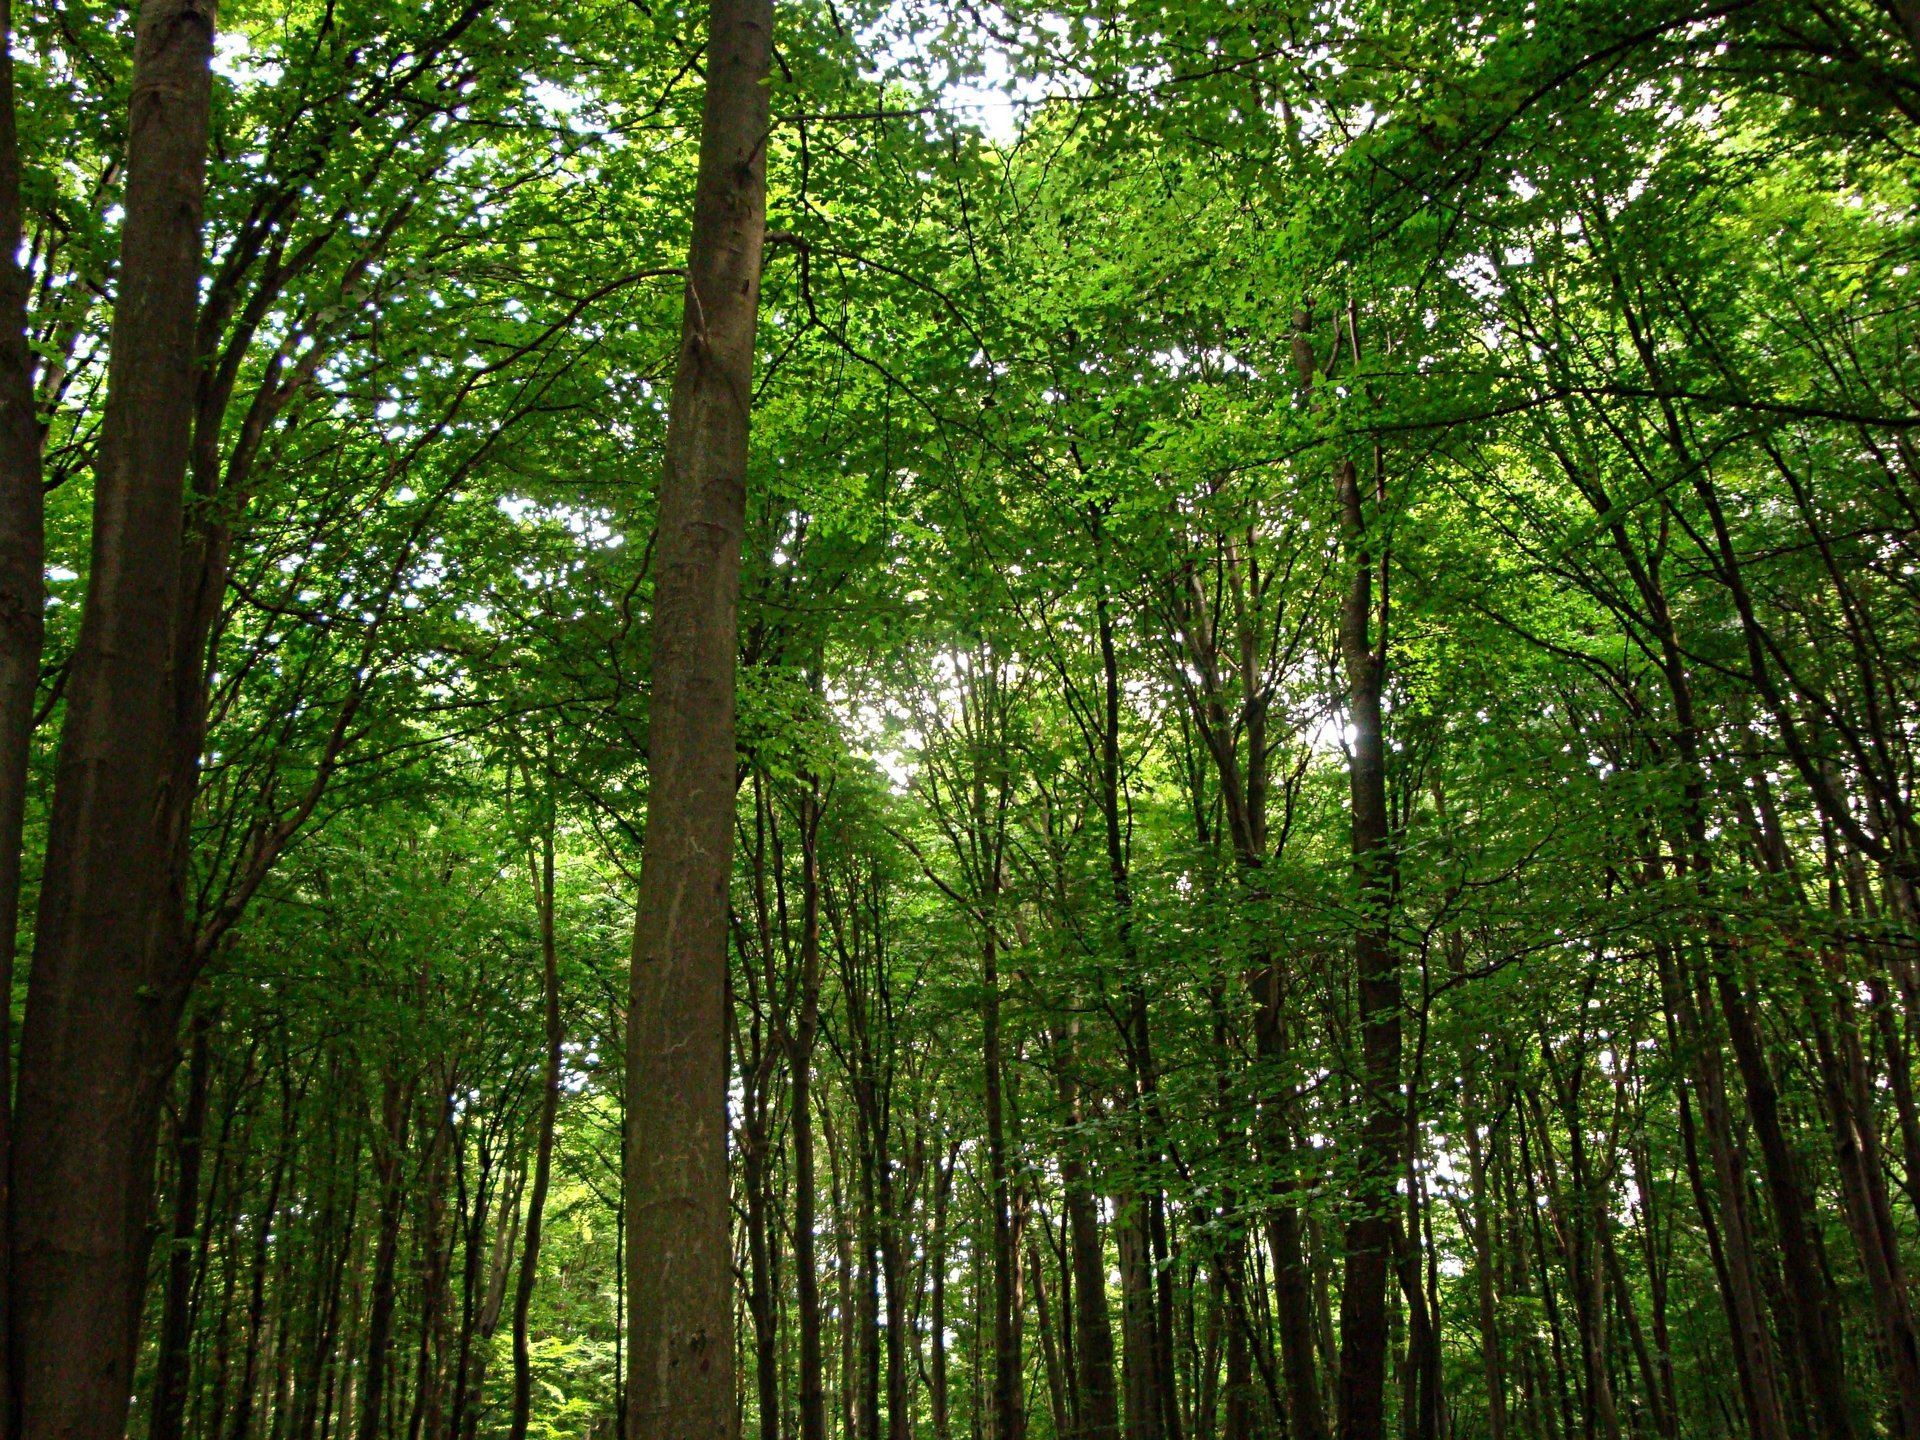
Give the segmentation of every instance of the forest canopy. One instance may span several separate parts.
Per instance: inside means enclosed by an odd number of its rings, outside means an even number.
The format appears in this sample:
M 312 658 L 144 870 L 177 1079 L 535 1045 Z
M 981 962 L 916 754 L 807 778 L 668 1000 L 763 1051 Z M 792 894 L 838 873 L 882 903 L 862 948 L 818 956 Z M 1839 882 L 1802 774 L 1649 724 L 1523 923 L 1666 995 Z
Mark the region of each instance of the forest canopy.
M 824 0 L 0 1 L 0 995 L 0 1440 L 1920 1440 L 1920 274 L 1920 8 L 1905 0 Z

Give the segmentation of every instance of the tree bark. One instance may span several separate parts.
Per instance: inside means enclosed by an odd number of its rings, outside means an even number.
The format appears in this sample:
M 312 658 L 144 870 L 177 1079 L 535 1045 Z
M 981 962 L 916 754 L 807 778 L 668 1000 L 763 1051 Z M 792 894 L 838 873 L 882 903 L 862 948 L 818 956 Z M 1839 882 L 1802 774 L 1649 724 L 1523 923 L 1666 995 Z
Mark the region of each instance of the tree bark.
M 772 17 L 771 0 L 712 0 L 708 16 L 707 78 L 682 330 L 659 493 L 653 612 L 648 816 L 630 976 L 625 1153 L 631 1355 L 627 1440 L 724 1440 L 735 1428 L 725 1048 L 728 895 L 735 787 L 734 682 L 750 400 L 765 216 L 765 166 Z
M 22 1434 L 76 1440 L 118 1440 L 126 1415 L 146 1270 L 154 1140 L 183 998 L 181 900 L 172 871 L 167 786 L 173 749 L 172 636 L 178 597 L 210 108 L 214 0 L 147 0 L 140 6 L 131 92 L 119 286 L 110 341 L 108 392 L 96 471 L 89 585 L 69 676 L 26 1014 L 11 1169 L 12 1370 Z

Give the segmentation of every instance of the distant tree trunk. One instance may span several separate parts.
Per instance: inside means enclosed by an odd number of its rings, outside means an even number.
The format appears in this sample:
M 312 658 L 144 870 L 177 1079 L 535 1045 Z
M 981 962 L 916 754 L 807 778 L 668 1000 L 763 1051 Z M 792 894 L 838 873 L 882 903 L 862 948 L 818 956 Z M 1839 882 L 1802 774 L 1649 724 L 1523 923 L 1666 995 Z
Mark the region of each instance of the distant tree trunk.
M 1165 1408 L 1160 1395 L 1149 1239 L 1144 1196 L 1124 1193 L 1114 1200 L 1119 1219 L 1116 1231 L 1121 1290 L 1123 1354 L 1126 1398 L 1125 1421 L 1127 1440 L 1162 1440 Z
M 879 1189 L 879 1253 L 885 1287 L 887 1428 L 888 1440 L 912 1440 L 912 1419 L 908 1396 L 906 1356 L 908 1336 L 906 1261 L 900 1233 L 901 1220 L 896 1213 L 899 1196 L 892 1162 L 883 1155 Z
M 1488 1440 L 1507 1440 L 1505 1357 L 1498 1319 L 1493 1228 L 1489 1177 L 1481 1130 L 1484 1113 L 1478 1094 L 1476 1072 L 1483 1052 L 1476 1049 L 1463 1068 L 1462 1106 L 1469 1168 L 1470 1238 L 1473 1246 L 1476 1287 L 1476 1310 L 1488 1415 Z M 1456 974 L 1464 971 L 1464 963 L 1456 963 Z
M 993 1291 L 993 1355 L 994 1367 L 993 1440 L 1024 1440 L 1026 1427 L 1024 1370 L 1018 1307 L 1018 1261 L 1004 1095 L 1005 1067 L 1001 1030 L 998 938 L 989 925 L 983 939 L 982 958 L 986 1121 L 992 1239 Z
M 1291 1440 L 1327 1440 L 1327 1428 L 1318 1385 L 1314 1355 L 1311 1280 L 1301 1232 L 1291 1119 L 1293 1088 L 1290 1081 L 1283 1091 L 1262 1097 L 1259 1115 L 1261 1151 L 1272 1179 L 1273 1201 L 1266 1214 L 1266 1232 L 1274 1266 L 1274 1306 L 1287 1399 Z M 1278 1066 L 1288 1062 L 1287 1019 L 1283 1011 L 1281 966 L 1269 959 L 1257 974 L 1256 1050 L 1261 1061 Z
M 249 1440 L 256 1406 L 256 1375 L 258 1370 L 266 1318 L 269 1242 L 280 1207 L 280 1195 L 294 1144 L 298 1102 L 287 1070 L 283 1065 L 281 1136 L 275 1152 L 269 1185 L 257 1219 L 249 1268 L 249 1293 L 246 1311 L 246 1334 L 239 1387 L 230 1433 L 232 1440 Z
M 858 1440 L 880 1440 L 881 1341 L 879 1244 L 875 1176 L 885 1162 L 883 1150 L 879 1150 L 869 1107 L 857 1096 L 854 1106 L 855 1146 L 852 1158 L 856 1172 L 859 1293 L 855 1311 L 859 1336 Z M 851 1079 L 851 1087 L 857 1091 L 867 1087 L 867 1079 L 857 1073 Z
M 932 1330 L 929 1387 L 929 1404 L 935 1440 L 952 1440 L 946 1332 L 946 1303 L 949 1207 L 960 1142 L 956 1140 L 951 1143 L 935 1177 L 933 1231 L 928 1262 L 932 1269 L 930 1322 Z
M 1056 1034 L 1057 1082 L 1071 1128 L 1062 1147 L 1061 1167 L 1074 1304 L 1072 1308 L 1073 1361 L 1077 1371 L 1078 1433 L 1082 1440 L 1119 1440 L 1120 1426 L 1114 1367 L 1114 1349 L 1107 1293 L 1107 1269 L 1096 1195 L 1083 1151 L 1087 1122 L 1085 1097 L 1073 1069 L 1077 1026 Z
M 1149 1136 L 1161 1130 L 1148 998 L 1137 970 L 1127 840 L 1121 809 L 1121 686 L 1112 609 L 1103 584 L 1095 606 L 1102 665 L 1104 722 L 1100 728 L 1098 755 L 1099 793 L 1110 890 L 1121 954 L 1128 963 L 1127 1002 L 1120 1025 L 1136 1106 L 1134 1148 L 1143 1169 L 1155 1158 Z M 1145 1190 L 1130 1188 L 1115 1197 L 1118 1220 L 1116 1236 L 1120 1275 L 1125 1432 L 1127 1440 L 1159 1440 L 1170 1433 L 1167 1418 L 1173 1402 L 1164 1358 L 1171 1354 L 1171 1335 L 1163 1345 L 1153 1291 L 1151 1202 Z M 1106 543 L 1097 508 L 1091 512 L 1095 543 L 1104 559 Z
M 210 1092 L 210 1034 L 213 1018 L 203 1011 L 193 1026 L 187 1090 L 176 1136 L 173 1211 L 149 1433 L 149 1440 L 181 1440 L 189 1391 L 195 1236 L 199 1211 L 200 1172 Z
M 456 1401 L 462 1421 L 449 1432 L 454 1440 L 473 1440 L 481 1417 L 483 1390 L 493 1338 L 505 1305 L 509 1278 L 513 1271 L 515 1251 L 519 1243 L 522 1210 L 521 1196 L 526 1180 L 525 1156 L 523 1151 L 511 1163 L 512 1176 L 503 1185 L 487 1271 L 486 1291 L 475 1323 L 475 1355 L 463 1399 Z
M 359 1147 L 356 1140 L 347 1155 L 348 1198 L 340 1219 L 331 1260 L 324 1266 L 318 1318 L 307 1370 L 294 1387 L 296 1400 L 290 1433 L 291 1440 L 313 1440 L 322 1415 L 323 1399 L 331 1385 L 335 1349 L 339 1339 L 347 1273 L 355 1245 L 355 1227 L 360 1191 Z M 457 1429 L 448 1433 L 457 1438 Z
M 1393 1177 L 1398 1174 L 1403 1122 L 1400 1101 L 1401 996 L 1390 930 L 1394 862 L 1386 788 L 1382 696 L 1388 649 L 1384 613 L 1376 619 L 1376 568 L 1384 575 L 1385 558 L 1367 522 L 1367 505 L 1355 463 L 1343 457 L 1334 467 L 1349 585 L 1340 611 L 1339 648 L 1347 684 L 1348 716 L 1352 737 L 1349 755 L 1351 846 L 1362 911 L 1354 937 L 1357 1015 L 1362 1054 L 1362 1129 L 1351 1218 L 1347 1225 L 1342 1293 L 1339 1427 L 1341 1440 L 1383 1440 Z M 1315 382 L 1315 359 L 1307 331 L 1311 315 L 1299 315 L 1293 352 L 1301 388 L 1311 396 Z M 1351 309 L 1344 318 L 1345 341 L 1358 361 L 1357 319 Z M 1372 486 L 1375 505 L 1383 498 L 1384 482 L 1376 450 Z M 1384 612 L 1384 583 L 1378 608 Z
M 746 1085 L 739 1146 L 742 1189 L 744 1193 L 748 1271 L 747 1309 L 752 1323 L 755 1359 L 754 1372 L 759 1430 L 762 1440 L 780 1440 L 777 1309 L 772 1259 L 773 1197 L 768 1153 L 770 1134 L 764 1088 L 768 1078 L 767 1068 L 757 1058 L 741 1057 L 741 1072 Z
M 764 231 L 772 0 L 713 0 L 709 8 L 704 109 L 681 340 L 670 408 L 656 535 L 647 824 L 630 979 L 625 1152 L 631 1356 L 627 1440 L 722 1440 L 734 1427 L 725 1044 L 727 913 L 735 786 L 734 681 L 750 399 Z
M 528 1322 L 532 1298 L 537 1283 L 544 1208 L 549 1188 L 556 1118 L 560 1095 L 563 1032 L 555 924 L 554 817 L 549 799 L 534 874 L 542 965 L 544 1064 L 533 1175 L 529 1192 L 524 1244 L 515 1295 L 512 1323 L 514 1381 L 508 1440 L 525 1440 L 529 1423 L 532 1385 Z
M 390 1068 L 382 1086 L 382 1140 L 375 1167 L 380 1196 L 377 1238 L 370 1293 L 365 1349 L 360 1384 L 357 1440 L 379 1440 L 383 1421 L 382 1404 L 387 1392 L 400 1231 L 404 1215 L 404 1160 L 411 1103 L 409 1089 L 401 1080 L 397 1068 Z
M 455 1122 L 455 1095 L 441 1086 L 437 1106 L 439 1118 L 431 1136 L 424 1165 L 424 1197 L 416 1233 L 420 1284 L 417 1293 L 418 1343 L 416 1349 L 415 1379 L 406 1428 L 406 1440 L 421 1440 L 422 1432 L 435 1436 L 443 1433 L 440 1359 L 445 1352 L 441 1342 L 449 1287 L 453 1240 L 445 1225 L 447 1167 L 450 1151 L 459 1138 Z
M 1179 1440 L 1183 1432 L 1176 1350 L 1173 1251 L 1167 1221 L 1167 1205 L 1164 1191 L 1157 1182 L 1147 1193 L 1148 1236 L 1155 1288 L 1154 1356 L 1157 1375 L 1156 1386 L 1162 1406 L 1162 1427 L 1170 1440 Z
M 799 1440 L 826 1440 L 826 1426 L 822 1319 L 816 1239 L 816 1184 L 811 1081 L 814 1050 L 818 1034 L 821 975 L 820 890 L 817 839 L 819 815 L 816 781 L 810 785 L 802 814 L 802 909 L 801 970 L 796 1021 L 790 1036 L 791 1105 L 790 1110 L 794 1171 L 794 1245 L 799 1336 L 798 1379 Z
M 92 551 L 80 632 L 70 667 L 24 1029 L 11 1162 L 12 1368 L 21 1434 L 76 1440 L 119 1440 L 126 1416 L 146 1273 L 157 1120 L 172 1063 L 185 979 L 180 967 L 183 927 L 166 790 L 174 751 L 171 647 L 181 572 L 184 483 L 192 425 L 194 338 L 209 127 L 214 6 L 211 0 L 146 0 L 140 7 L 130 96 L 119 283 L 109 351 L 108 394 L 95 473 Z
M 1037 1307 L 1044 1373 L 1046 1379 L 1054 1433 L 1058 1437 L 1069 1437 L 1075 1432 L 1069 1409 L 1064 1369 L 1053 1325 L 1052 1311 L 1038 1239 L 1029 1231 L 1026 1247 L 1028 1269 Z

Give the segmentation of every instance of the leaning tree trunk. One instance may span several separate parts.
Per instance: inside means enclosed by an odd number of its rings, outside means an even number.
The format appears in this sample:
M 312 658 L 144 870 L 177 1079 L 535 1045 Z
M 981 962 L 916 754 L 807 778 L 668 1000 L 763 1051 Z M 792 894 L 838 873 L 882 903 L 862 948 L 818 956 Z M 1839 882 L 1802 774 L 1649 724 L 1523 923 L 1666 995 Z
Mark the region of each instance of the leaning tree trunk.
M 727 908 L 735 789 L 734 680 L 751 380 L 765 224 L 765 150 L 769 124 L 770 0 L 711 0 L 707 52 L 707 84 L 682 330 L 660 486 L 653 615 L 648 818 L 632 955 L 625 1148 L 627 1231 L 637 1241 L 628 1252 L 632 1382 L 625 1421 L 628 1440 L 715 1440 L 734 1431 L 725 1043 Z
M 96 471 L 89 585 L 69 676 L 24 1030 L 11 1173 L 13 1376 L 22 1434 L 118 1440 L 126 1417 L 147 1260 L 154 1136 L 180 1009 L 180 901 L 172 868 L 166 787 L 174 751 L 171 647 L 180 581 L 184 487 L 192 420 L 192 373 L 210 108 L 214 0 L 146 0 L 140 8 L 128 118 L 127 181 L 105 414 Z

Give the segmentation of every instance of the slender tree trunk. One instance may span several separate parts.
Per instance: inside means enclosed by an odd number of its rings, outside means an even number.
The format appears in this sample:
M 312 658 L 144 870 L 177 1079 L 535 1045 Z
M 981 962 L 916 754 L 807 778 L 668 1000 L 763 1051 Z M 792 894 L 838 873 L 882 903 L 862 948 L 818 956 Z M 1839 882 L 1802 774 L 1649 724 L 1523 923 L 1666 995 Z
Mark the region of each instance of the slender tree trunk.
M 455 1429 L 452 1440 L 473 1440 L 481 1416 L 483 1391 L 493 1338 L 506 1302 L 509 1278 L 513 1273 L 515 1253 L 519 1243 L 522 1211 L 521 1194 L 526 1181 L 524 1152 L 512 1162 L 513 1176 L 503 1187 L 488 1266 L 487 1290 L 476 1323 L 476 1352 L 462 1408 L 464 1428 Z
M 935 1440 L 952 1440 L 949 1398 L 946 1307 L 949 1207 L 960 1142 L 953 1141 L 935 1177 L 933 1233 L 929 1253 L 929 1264 L 932 1269 L 930 1322 L 932 1331 L 929 1385 L 929 1404 Z
M 257 1220 L 249 1268 L 249 1292 L 246 1311 L 246 1332 L 239 1388 L 230 1431 L 232 1440 L 250 1440 L 256 1406 L 256 1378 L 263 1343 L 266 1320 L 269 1243 L 280 1208 L 280 1195 L 294 1144 L 297 1102 L 283 1069 L 281 1138 L 275 1152 L 270 1182 Z
M 1292 1440 L 1328 1440 L 1315 1366 L 1310 1276 L 1302 1240 L 1294 1162 L 1290 1113 L 1293 1087 L 1289 1081 L 1263 1097 L 1259 1114 L 1261 1151 L 1272 1176 L 1272 1201 L 1267 1210 L 1265 1228 L 1274 1266 L 1274 1301 Z M 1279 1070 L 1289 1064 L 1279 965 L 1269 960 L 1259 975 L 1255 1024 L 1256 1050 L 1261 1061 Z
M 203 1142 L 210 1092 L 210 1047 L 211 1015 L 203 1012 L 194 1023 L 186 1098 L 177 1131 L 172 1221 L 148 1440 L 181 1440 L 189 1391 L 192 1332 L 192 1295 Z
M 989 927 L 983 942 L 985 1101 L 992 1234 L 994 1371 L 993 1440 L 1024 1440 L 1026 1425 L 1020 1318 L 1017 1307 L 1018 1270 L 1004 1095 L 1004 1060 L 1000 1024 L 1000 986 L 997 938 Z
M 791 1123 L 794 1171 L 794 1255 L 799 1337 L 798 1380 L 799 1440 L 826 1440 L 826 1422 L 821 1302 L 816 1244 L 816 1187 L 812 1100 L 812 1066 L 819 1025 L 821 970 L 820 899 L 817 837 L 819 818 L 817 783 L 811 783 L 802 819 L 802 911 L 801 966 L 797 1019 L 790 1040 Z M 941 1343 L 936 1317 L 936 1347 Z M 943 1349 L 935 1353 L 943 1361 Z
M 740 1144 L 741 1182 L 746 1208 L 746 1246 L 749 1271 L 747 1305 L 754 1332 L 754 1373 L 759 1430 L 762 1440 L 779 1440 L 778 1334 L 771 1253 L 771 1237 L 773 1201 L 766 1148 L 770 1139 L 765 1097 L 754 1090 L 766 1083 L 767 1072 L 761 1065 L 743 1058 L 741 1070 L 746 1082 Z
M 1498 1322 L 1494 1249 L 1488 1175 L 1480 1129 L 1481 1117 L 1473 1075 L 1480 1057 L 1470 1056 L 1463 1073 L 1463 1105 L 1469 1166 L 1469 1191 L 1471 1203 L 1471 1240 L 1474 1247 L 1477 1309 L 1482 1366 L 1488 1409 L 1488 1440 L 1506 1440 L 1507 1425 L 1503 1345 Z
M 532 1378 L 529 1345 L 529 1311 L 537 1281 L 544 1212 L 550 1182 L 555 1126 L 561 1088 L 563 1031 L 555 924 L 554 818 L 549 801 L 535 874 L 542 970 L 544 1065 L 532 1180 L 528 1196 L 525 1235 L 512 1315 L 514 1381 L 508 1440 L 525 1440 L 530 1416 Z
M 1162 1440 L 1165 1409 L 1159 1391 L 1159 1372 L 1156 1351 L 1150 1244 L 1144 1195 L 1116 1196 L 1118 1259 L 1120 1273 L 1126 1406 L 1125 1419 L 1127 1440 Z
M 349 1194 L 322 1285 L 323 1295 L 307 1372 L 296 1385 L 296 1404 L 290 1434 L 292 1440 L 312 1440 L 323 1411 L 323 1398 L 331 1386 L 335 1350 L 339 1340 L 347 1274 L 353 1250 L 360 1189 L 359 1149 L 357 1143 L 348 1151 Z M 458 1430 L 449 1430 L 449 1436 L 458 1437 Z
M 1363 1111 L 1352 1219 L 1347 1223 L 1341 1305 L 1339 1440 L 1383 1440 L 1393 1179 L 1398 1172 L 1403 1120 L 1400 1103 L 1401 999 L 1390 929 L 1394 861 L 1386 790 L 1382 695 L 1387 649 L 1384 620 L 1376 624 L 1375 568 L 1384 576 L 1385 563 L 1369 530 L 1359 475 L 1351 459 L 1336 464 L 1336 496 L 1341 515 L 1349 578 L 1340 616 L 1339 644 L 1348 690 L 1351 847 L 1363 912 L 1354 937 L 1357 1019 L 1361 1034 Z M 1304 312 L 1299 318 L 1294 351 L 1301 389 L 1312 394 L 1315 364 Z M 1357 325 L 1351 311 L 1345 319 L 1346 339 L 1358 359 Z M 1376 452 L 1374 483 L 1376 505 L 1384 488 Z M 1384 612 L 1384 582 L 1378 608 Z
M 874 1175 L 884 1161 L 878 1157 L 869 1109 L 857 1098 L 854 1106 L 855 1146 L 853 1157 L 856 1173 L 859 1292 L 856 1311 L 859 1339 L 858 1440 L 880 1440 L 881 1337 L 880 1332 L 880 1274 Z M 857 1077 L 852 1081 L 855 1089 L 863 1088 L 863 1080 Z
M 1074 1304 L 1072 1308 L 1073 1362 L 1076 1372 L 1078 1433 L 1082 1440 L 1119 1440 L 1120 1424 L 1115 1380 L 1113 1339 L 1107 1294 L 1107 1269 L 1096 1198 L 1082 1149 L 1086 1142 L 1085 1096 L 1073 1071 L 1077 1026 L 1056 1036 L 1055 1051 L 1059 1058 L 1058 1079 L 1062 1102 L 1072 1124 L 1062 1148 L 1061 1169 Z
M 899 1197 L 892 1163 L 882 1152 L 879 1190 L 879 1257 L 885 1289 L 886 1347 L 887 1440 L 912 1440 L 912 1420 L 908 1398 L 906 1357 L 908 1336 L 906 1263 L 900 1236 L 900 1218 L 895 1212 Z
M 180 581 L 184 484 L 192 422 L 194 339 L 210 107 L 214 0 L 147 0 L 140 6 L 132 81 L 118 296 L 110 340 L 108 395 L 95 473 L 92 551 L 80 633 L 70 667 L 24 1029 L 11 1163 L 12 1373 L 22 1434 L 76 1440 L 119 1440 L 127 1408 L 146 1271 L 156 1129 L 183 1000 L 181 899 L 173 871 L 166 786 L 174 749 L 171 644 Z
M 1074 1429 L 1069 1409 L 1064 1368 L 1053 1326 L 1052 1308 L 1039 1242 L 1030 1229 L 1026 1245 L 1028 1273 L 1037 1305 L 1043 1365 L 1054 1432 L 1059 1437 L 1072 1436 Z
M 387 1394 L 400 1232 L 404 1214 L 404 1160 L 411 1100 L 396 1070 L 390 1070 L 382 1086 L 382 1146 L 376 1167 L 380 1195 L 377 1238 L 369 1302 L 365 1350 L 360 1383 L 357 1440 L 379 1440 L 383 1423 L 382 1403 Z
M 627 1440 L 726 1440 L 734 1426 L 725 1043 L 727 908 L 735 792 L 734 681 L 751 384 L 764 231 L 772 14 L 771 0 L 713 0 L 709 6 L 705 97 L 681 342 L 671 400 L 656 536 L 648 816 L 630 978 L 625 1160 L 628 1234 L 646 1241 L 629 1246 L 630 1381 L 626 1421 Z

